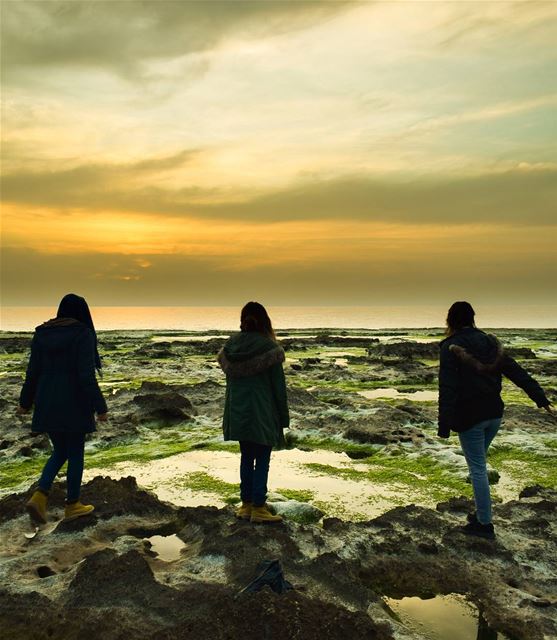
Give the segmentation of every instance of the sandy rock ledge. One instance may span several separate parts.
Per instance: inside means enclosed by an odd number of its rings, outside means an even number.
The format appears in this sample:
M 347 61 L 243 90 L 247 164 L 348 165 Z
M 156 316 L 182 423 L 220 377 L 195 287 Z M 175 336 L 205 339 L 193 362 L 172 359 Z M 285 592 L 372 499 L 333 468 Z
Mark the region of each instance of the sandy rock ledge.
M 456 530 L 471 506 L 463 497 L 438 505 L 436 510 L 410 505 L 392 510 L 368 522 L 354 523 L 328 518 L 320 525 L 254 525 L 236 520 L 231 507 L 178 508 L 137 487 L 134 477 L 117 481 L 97 476 L 83 488 L 83 499 L 96 505 L 95 515 L 69 523 L 59 523 L 63 510 L 63 485 L 57 485 L 51 495 L 50 523 L 31 541 L 24 537 L 31 527 L 23 506 L 27 494 L 9 495 L 0 501 L 0 629 L 11 639 L 173 639 L 193 637 L 202 639 L 299 638 L 306 640 L 352 638 L 385 640 L 397 637 L 397 623 L 390 618 L 381 598 L 456 593 L 464 594 L 479 607 L 492 627 L 520 640 L 546 640 L 557 637 L 557 491 L 535 486 L 523 491 L 519 500 L 495 506 L 496 542 L 467 538 Z M 296 590 L 280 596 L 267 589 L 255 594 L 238 594 L 254 576 L 259 561 L 278 557 Z M 184 545 L 174 561 L 163 561 L 144 538 L 176 534 Z

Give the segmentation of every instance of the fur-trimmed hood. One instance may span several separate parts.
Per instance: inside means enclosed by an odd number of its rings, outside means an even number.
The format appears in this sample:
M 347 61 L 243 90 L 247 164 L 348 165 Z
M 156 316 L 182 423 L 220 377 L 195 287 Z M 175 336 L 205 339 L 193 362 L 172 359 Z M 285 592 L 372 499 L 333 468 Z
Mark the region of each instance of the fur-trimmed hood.
M 485 345 L 482 354 L 472 353 L 473 346 L 469 346 L 468 349 L 461 345 L 454 343 L 449 346 L 449 350 L 456 355 L 461 362 L 482 374 L 492 374 L 500 371 L 502 363 L 505 357 L 505 352 L 502 344 L 493 334 L 484 334 L 489 340 L 489 348 L 486 354 Z
M 277 364 L 285 361 L 285 354 L 283 349 L 270 339 L 256 332 L 241 332 L 232 336 L 218 354 L 218 361 L 224 373 L 232 378 L 245 377 L 256 375 Z

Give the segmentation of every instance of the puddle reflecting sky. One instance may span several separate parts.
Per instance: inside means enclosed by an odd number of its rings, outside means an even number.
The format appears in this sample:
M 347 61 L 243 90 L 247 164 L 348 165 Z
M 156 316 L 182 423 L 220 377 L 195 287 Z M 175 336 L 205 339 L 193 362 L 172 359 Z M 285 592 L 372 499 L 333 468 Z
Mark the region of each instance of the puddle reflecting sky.
M 394 388 L 379 388 L 375 389 L 358 391 L 359 395 L 369 399 L 389 398 L 390 399 L 406 399 L 414 401 L 436 401 L 438 397 L 438 393 L 437 390 L 423 390 L 412 392 L 400 392 Z
M 398 504 L 411 502 L 424 506 L 434 507 L 437 501 L 417 494 L 411 486 L 403 483 L 376 483 L 365 480 L 361 481 L 337 475 L 306 466 L 311 463 L 331 466 L 335 468 L 365 472 L 373 469 L 374 465 L 350 459 L 346 454 L 324 450 L 304 451 L 297 449 L 273 451 L 269 477 L 269 492 L 282 489 L 309 490 L 314 494 L 311 502 L 327 503 L 326 515 L 340 517 L 344 519 L 360 520 L 374 518 L 391 509 Z M 152 490 L 161 499 L 182 506 L 214 505 L 221 508 L 225 503 L 222 497 L 215 493 L 189 489 L 186 485 L 188 474 L 202 472 L 227 483 L 239 484 L 239 469 L 240 457 L 238 452 L 196 450 L 147 462 L 122 462 L 108 468 L 87 468 L 84 474 L 84 482 L 98 475 L 107 475 L 115 479 L 131 475 L 137 478 L 138 484 Z M 511 478 L 502 473 L 497 490 L 506 500 L 516 498 L 517 487 Z
M 151 544 L 151 550 L 156 553 L 161 560 L 168 562 L 176 560 L 180 557 L 181 550 L 185 547 L 185 544 L 176 534 L 167 536 L 155 535 L 147 539 Z
M 387 598 L 386 603 L 399 617 L 404 625 L 420 634 L 429 640 L 508 640 L 507 636 L 496 632 L 489 628 L 484 620 L 480 618 L 478 609 L 461 595 L 453 594 L 437 596 L 426 600 L 415 597 L 406 597 L 399 600 Z
M 283 489 L 312 490 L 316 500 L 339 505 L 338 515 L 356 514 L 365 518 L 375 517 L 393 507 L 393 499 L 399 498 L 404 487 L 396 485 L 388 487 L 367 482 L 360 482 L 316 472 L 304 465 L 314 463 L 349 469 L 357 467 L 347 454 L 321 450 L 307 451 L 293 449 L 273 452 L 269 480 L 269 491 Z M 139 484 L 153 490 L 160 499 L 169 501 L 180 506 L 214 505 L 223 507 L 224 503 L 218 495 L 191 490 L 183 486 L 186 474 L 202 471 L 228 483 L 239 483 L 239 458 L 237 453 L 222 451 L 208 451 L 198 450 L 148 462 L 134 463 L 119 463 L 108 469 L 87 469 L 84 475 L 86 481 L 101 473 L 116 479 L 130 475 L 135 476 Z

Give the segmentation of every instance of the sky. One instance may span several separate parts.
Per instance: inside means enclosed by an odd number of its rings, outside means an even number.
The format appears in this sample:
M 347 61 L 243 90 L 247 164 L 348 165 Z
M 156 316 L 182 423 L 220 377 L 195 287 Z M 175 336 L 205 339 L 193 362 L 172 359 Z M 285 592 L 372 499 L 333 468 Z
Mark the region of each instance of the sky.
M 240 305 L 252 298 L 270 305 L 345 305 L 438 304 L 466 298 L 479 304 L 521 305 L 555 303 L 557 288 L 557 2 L 422 1 L 390 2 L 274 1 L 54 0 L 1 0 L 2 173 L 2 305 L 53 305 L 68 290 L 83 295 L 94 305 Z

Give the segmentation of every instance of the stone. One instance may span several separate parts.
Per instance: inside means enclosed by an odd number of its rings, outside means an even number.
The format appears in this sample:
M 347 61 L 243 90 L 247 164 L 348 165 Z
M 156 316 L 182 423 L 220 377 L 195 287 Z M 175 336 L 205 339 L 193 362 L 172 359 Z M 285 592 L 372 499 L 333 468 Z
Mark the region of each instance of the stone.
M 269 501 L 268 503 L 273 509 L 275 513 L 296 522 L 309 524 L 318 522 L 324 515 L 322 511 L 309 503 L 301 502 L 294 500 L 286 500 L 284 501 Z

